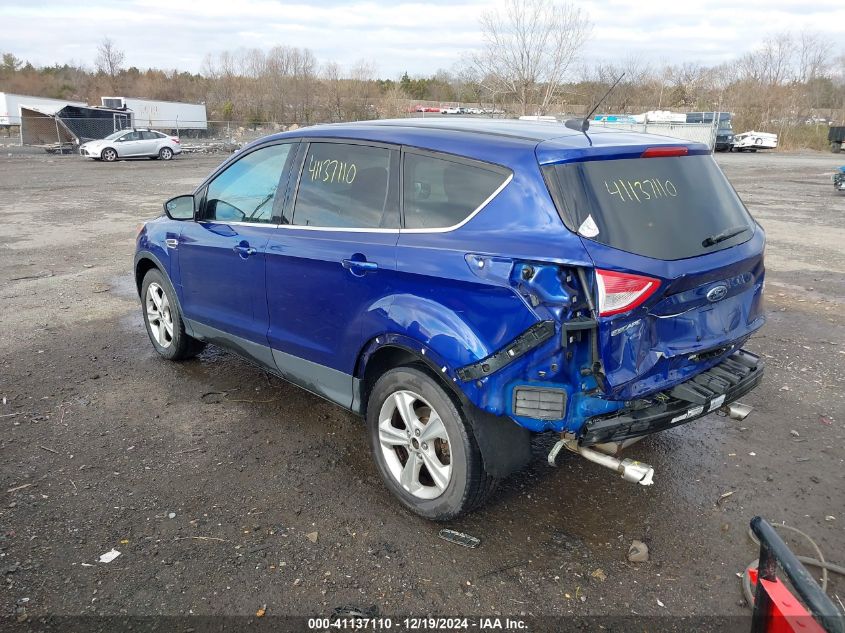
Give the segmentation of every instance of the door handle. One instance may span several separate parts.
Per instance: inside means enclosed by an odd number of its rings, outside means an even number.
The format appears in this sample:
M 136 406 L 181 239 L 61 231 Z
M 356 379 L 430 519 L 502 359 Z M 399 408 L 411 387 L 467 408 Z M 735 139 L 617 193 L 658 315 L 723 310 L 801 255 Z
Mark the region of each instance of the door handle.
M 237 245 L 233 247 L 234 251 L 240 255 L 244 259 L 256 253 L 256 249 L 248 246 L 249 245 Z
M 354 260 L 350 259 L 344 259 L 341 263 L 343 268 L 344 268 L 355 274 L 361 275 L 368 272 L 375 272 L 378 268 L 378 264 L 375 262 Z

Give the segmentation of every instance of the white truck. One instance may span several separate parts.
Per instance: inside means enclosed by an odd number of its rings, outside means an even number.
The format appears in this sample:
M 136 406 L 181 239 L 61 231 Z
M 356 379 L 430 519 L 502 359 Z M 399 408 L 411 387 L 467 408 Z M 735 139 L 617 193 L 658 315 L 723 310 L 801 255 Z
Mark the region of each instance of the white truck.
M 131 113 L 131 126 L 170 130 L 205 130 L 208 126 L 206 107 L 202 104 L 194 104 L 124 97 L 111 96 L 101 98 L 103 108 L 124 109 Z
M 778 141 L 777 134 L 761 132 L 757 132 L 753 130 L 734 135 L 731 151 L 741 152 L 746 151 L 755 152 L 761 149 L 776 149 Z

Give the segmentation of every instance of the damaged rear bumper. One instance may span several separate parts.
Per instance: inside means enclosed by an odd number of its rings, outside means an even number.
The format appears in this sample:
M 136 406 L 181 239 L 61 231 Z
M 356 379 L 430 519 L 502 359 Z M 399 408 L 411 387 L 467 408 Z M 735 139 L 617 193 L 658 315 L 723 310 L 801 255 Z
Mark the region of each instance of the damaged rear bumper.
M 737 350 L 717 365 L 670 390 L 651 396 L 638 407 L 625 407 L 611 414 L 589 418 L 578 433 L 578 444 L 583 447 L 601 443 L 614 442 L 654 433 L 692 421 L 737 400 L 755 388 L 762 378 L 764 365 L 759 357 L 744 350 Z

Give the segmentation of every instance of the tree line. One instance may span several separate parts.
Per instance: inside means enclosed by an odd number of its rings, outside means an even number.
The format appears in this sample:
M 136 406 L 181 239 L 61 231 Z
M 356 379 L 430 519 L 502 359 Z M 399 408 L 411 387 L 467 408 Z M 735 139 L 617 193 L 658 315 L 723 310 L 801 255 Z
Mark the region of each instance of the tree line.
M 602 112 L 637 113 L 649 110 L 732 111 L 736 132 L 753 129 L 780 133 L 782 145 L 823 147 L 828 121 L 841 122 L 845 105 L 845 56 L 819 33 L 773 33 L 754 49 L 727 62 L 710 66 L 696 63 L 654 64 L 634 56 L 612 61 L 586 61 L 581 54 L 593 30 L 588 16 L 575 6 L 539 0 L 508 0 L 501 9 L 484 12 L 479 21 L 484 46 L 451 67 L 426 75 L 379 78 L 376 66 L 364 59 L 350 65 L 318 59 L 309 48 L 281 45 L 268 49 L 240 49 L 207 56 L 199 73 L 127 66 L 125 55 L 117 43 L 105 38 L 98 48 L 93 67 L 77 63 L 37 67 L 7 51 L 0 62 L 0 91 L 98 103 L 101 96 L 120 95 L 206 104 L 210 120 L 246 123 L 255 126 L 268 122 L 285 125 L 404 116 L 421 104 L 460 104 L 504 110 L 510 114 L 584 115 L 618 77 L 625 75 L 601 107 Z

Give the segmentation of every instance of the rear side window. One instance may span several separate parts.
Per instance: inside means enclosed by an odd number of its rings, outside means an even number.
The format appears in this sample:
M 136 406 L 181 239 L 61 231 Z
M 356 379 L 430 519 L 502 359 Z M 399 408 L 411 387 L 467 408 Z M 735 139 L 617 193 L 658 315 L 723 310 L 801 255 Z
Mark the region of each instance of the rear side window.
M 410 229 L 448 228 L 461 223 L 490 198 L 502 185 L 509 175 L 503 170 L 483 167 L 422 154 L 406 153 L 404 160 L 404 227 Z
M 303 166 L 292 218 L 292 225 L 338 228 L 398 228 L 399 221 L 397 179 L 399 154 L 397 150 L 371 146 L 340 143 L 319 142 L 310 144 Z
M 550 168 L 557 180 L 556 201 L 572 226 L 581 236 L 624 251 L 664 260 L 677 260 L 717 251 L 746 241 L 753 235 L 753 221 L 736 193 L 710 155 L 589 161 L 556 165 Z
M 214 221 L 227 222 L 272 223 L 275 199 L 280 179 L 291 150 L 292 144 L 271 145 L 251 152 L 228 167 L 209 184 L 207 191 L 203 219 Z

